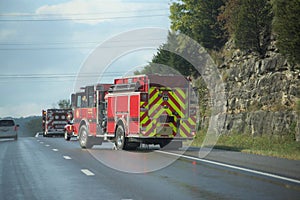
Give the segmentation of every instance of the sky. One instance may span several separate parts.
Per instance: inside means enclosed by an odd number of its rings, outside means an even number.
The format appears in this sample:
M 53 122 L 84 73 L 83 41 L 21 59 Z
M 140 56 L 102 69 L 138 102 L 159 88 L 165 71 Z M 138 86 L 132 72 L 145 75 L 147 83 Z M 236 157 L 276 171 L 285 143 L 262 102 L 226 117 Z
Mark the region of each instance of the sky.
M 0 117 L 24 117 L 36 115 L 41 115 L 41 110 L 54 107 L 60 99 L 69 99 L 72 92 L 77 91 L 79 85 L 94 84 L 98 82 L 113 82 L 114 78 L 124 76 L 144 66 L 151 60 L 157 49 L 166 39 L 167 32 L 170 26 L 169 13 L 170 0 L 45 0 L 0 0 L 0 107 Z M 84 77 L 84 81 L 77 77 Z

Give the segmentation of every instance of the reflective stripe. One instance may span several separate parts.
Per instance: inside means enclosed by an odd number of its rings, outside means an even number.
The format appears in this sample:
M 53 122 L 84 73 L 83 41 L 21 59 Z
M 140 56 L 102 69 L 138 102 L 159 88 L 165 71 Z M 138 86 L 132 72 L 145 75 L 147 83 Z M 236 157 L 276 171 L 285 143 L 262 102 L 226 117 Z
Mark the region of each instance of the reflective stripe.
M 196 117 L 188 116 L 188 109 L 189 101 L 187 93 L 188 90 L 179 88 L 163 88 L 158 89 L 155 87 L 150 87 L 149 90 L 149 102 L 140 102 L 140 119 L 142 130 L 144 130 L 142 133 L 143 136 L 154 137 L 167 136 L 171 138 L 176 136 L 185 138 L 194 136 L 191 132 L 195 132 L 196 122 Z M 172 116 L 174 120 L 164 123 L 159 120 L 162 115 Z M 163 132 L 164 128 L 168 128 L 168 133 Z M 176 125 L 178 120 L 180 120 L 180 124 Z M 172 131 L 172 136 L 170 131 L 170 127 Z

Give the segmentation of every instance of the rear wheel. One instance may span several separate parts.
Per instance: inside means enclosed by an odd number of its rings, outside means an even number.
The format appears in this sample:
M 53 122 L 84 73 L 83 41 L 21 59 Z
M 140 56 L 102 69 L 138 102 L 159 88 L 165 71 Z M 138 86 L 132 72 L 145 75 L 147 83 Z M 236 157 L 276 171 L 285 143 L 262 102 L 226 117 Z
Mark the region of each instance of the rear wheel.
M 116 134 L 115 145 L 116 149 L 119 150 L 125 149 L 126 142 L 125 139 L 125 133 L 124 129 L 122 125 L 119 125 L 116 130 Z
M 121 125 L 119 125 L 116 130 L 116 133 L 115 146 L 117 150 L 133 150 L 137 149 L 140 145 L 140 143 L 136 142 L 128 142 L 128 138 L 125 137 L 125 131 L 123 126 Z
M 88 131 L 86 125 L 82 125 L 80 128 L 79 135 L 79 141 L 81 148 L 92 148 L 93 145 L 92 144 L 88 135 Z

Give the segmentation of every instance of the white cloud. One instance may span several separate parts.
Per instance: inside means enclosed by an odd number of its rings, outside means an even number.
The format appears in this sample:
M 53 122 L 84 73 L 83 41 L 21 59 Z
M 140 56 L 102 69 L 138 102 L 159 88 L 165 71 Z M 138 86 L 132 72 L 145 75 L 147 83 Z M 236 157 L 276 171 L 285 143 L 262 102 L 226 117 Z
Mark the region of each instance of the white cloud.
M 107 1 L 91 0 L 88 1 L 84 0 L 73 0 L 68 2 L 54 5 L 46 5 L 41 7 L 36 10 L 36 14 L 43 14 L 58 15 L 62 18 L 67 19 L 71 19 L 77 23 L 82 23 L 94 25 L 111 19 L 117 17 L 127 16 L 131 16 L 140 9 L 144 8 L 145 10 L 145 5 L 140 3 L 134 3 L 124 2 L 120 0 L 111 0 Z M 83 18 L 85 20 L 79 20 Z M 92 20 L 86 20 L 88 19 L 94 19 Z

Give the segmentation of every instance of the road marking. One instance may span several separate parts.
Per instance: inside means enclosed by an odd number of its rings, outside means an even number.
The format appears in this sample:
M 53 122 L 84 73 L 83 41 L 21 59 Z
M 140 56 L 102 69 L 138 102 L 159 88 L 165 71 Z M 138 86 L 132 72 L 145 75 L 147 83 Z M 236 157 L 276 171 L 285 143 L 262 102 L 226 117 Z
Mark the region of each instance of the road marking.
M 48 147 L 51 145 L 47 144 L 44 146 Z
M 40 140 L 37 140 L 38 143 Z
M 67 160 L 71 160 L 72 158 L 68 156 L 63 156 L 63 158 Z
M 59 150 L 57 149 L 51 149 L 56 152 Z
M 176 156 L 199 161 L 203 162 L 220 166 L 229 168 L 238 170 L 247 172 L 256 174 L 261 175 L 278 179 L 295 183 L 300 184 L 300 180 L 289 178 L 286 177 L 273 174 L 259 171 L 246 168 L 236 166 L 223 163 L 219 162 L 213 161 L 208 160 L 194 157 L 190 156 L 182 155 L 174 153 L 161 151 L 160 150 L 156 150 L 156 152 L 162 153 L 164 154 Z
M 88 176 L 94 176 L 95 174 L 90 171 L 91 170 L 85 169 L 81 169 L 81 172 Z
M 40 142 L 40 144 L 44 144 L 44 142 Z

